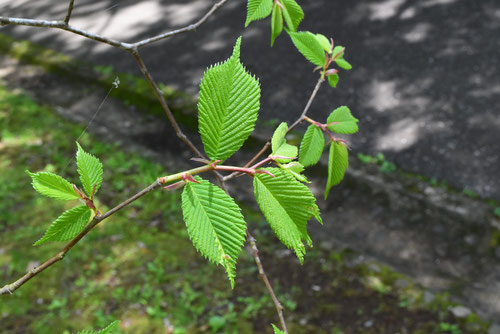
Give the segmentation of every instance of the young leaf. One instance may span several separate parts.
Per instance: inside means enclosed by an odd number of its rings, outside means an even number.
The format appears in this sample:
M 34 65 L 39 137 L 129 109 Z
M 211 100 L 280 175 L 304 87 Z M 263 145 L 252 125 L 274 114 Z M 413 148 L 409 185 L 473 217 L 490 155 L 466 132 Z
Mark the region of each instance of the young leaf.
M 76 334 L 111 334 L 116 333 L 118 329 L 119 322 L 120 321 L 116 320 L 103 329 L 98 331 L 94 331 L 86 330 L 80 331 Z
M 185 222 L 186 222 L 188 233 L 196 249 L 203 255 L 211 261 L 224 267 L 226 271 L 232 287 L 234 287 L 235 269 L 236 260 L 245 240 L 246 230 L 246 225 L 242 215 L 238 206 L 231 197 L 218 187 L 205 180 L 195 176 L 195 179 L 201 183 L 188 182 L 184 188 L 182 195 L 182 209 Z
M 342 134 L 352 134 L 358 132 L 358 124 L 357 126 L 358 121 L 351 113 L 350 109 L 346 106 L 341 106 L 333 111 L 329 116 L 327 120 L 327 128 L 332 131 Z
M 283 6 L 283 16 L 285 20 L 290 31 L 296 32 L 300 23 L 304 17 L 304 13 L 301 7 L 297 4 L 295 0 L 282 0 L 281 2 Z
M 48 229 L 42 238 L 33 244 L 36 246 L 51 241 L 63 241 L 70 240 L 81 232 L 85 228 L 90 218 L 91 210 L 86 206 L 81 205 L 66 211 L 53 222 Z
M 295 177 L 298 181 L 306 183 L 310 183 L 305 176 L 301 174 L 304 170 L 304 166 L 298 162 L 294 161 L 296 162 L 291 162 L 287 164 L 279 166 L 281 167 L 281 168 L 289 173 Z
M 314 34 L 306 31 L 302 32 L 289 32 L 292 41 L 301 54 L 309 61 L 315 65 L 323 67 L 325 64 L 325 52 L 321 44 L 319 43 Z
M 315 34 L 315 36 L 318 41 L 322 46 L 325 52 L 330 53 L 331 46 L 331 42 L 327 39 L 327 37 L 323 35 L 318 33 L 319 34 Z
M 272 151 L 271 155 L 289 157 L 293 159 L 275 159 L 275 161 L 282 163 L 288 162 L 297 157 L 298 150 L 296 146 L 290 145 L 286 143 L 285 137 L 288 130 L 288 125 L 283 121 L 275 131 L 271 140 L 272 146 Z
M 61 200 L 72 200 L 80 198 L 73 188 L 72 184 L 60 176 L 52 173 L 47 172 L 43 172 L 33 173 L 26 171 L 32 179 L 32 185 L 35 190 L 41 194 L 49 197 Z
M 352 65 L 342 58 L 340 58 L 335 60 L 336 64 L 341 68 L 345 70 L 349 70 L 352 69 Z
M 345 49 L 345 47 L 343 46 L 335 46 L 332 53 L 332 57 L 336 58 L 337 59 L 342 59 L 344 55 Z M 342 53 L 339 55 L 338 55 L 341 51 Z
M 285 334 L 285 332 L 281 330 L 276 326 L 273 324 L 271 324 L 273 328 L 274 332 L 274 334 Z
M 344 177 L 346 171 L 348 167 L 348 154 L 347 147 L 343 143 L 337 142 L 332 142 L 330 148 L 329 155 L 328 174 L 328 178 L 326 187 L 325 192 L 325 199 L 326 199 L 332 186 L 339 184 Z
M 336 88 L 337 85 L 339 80 L 339 75 L 337 74 L 332 74 L 327 77 L 328 79 L 328 81 L 331 87 Z
M 240 54 L 241 36 L 237 41 L 232 55 L 226 62 L 208 68 L 202 80 L 198 105 L 199 113 L 199 129 L 205 150 L 210 159 L 224 161 L 240 148 L 253 130 L 255 125 L 260 104 L 260 88 L 259 83 L 253 76 L 248 73 L 240 62 Z
M 300 146 L 299 157 L 299 162 L 304 166 L 310 166 L 316 164 L 320 160 L 324 147 L 325 143 L 324 136 L 322 130 L 315 125 L 311 124 L 308 128 L 303 138 Z
M 285 171 L 278 168 L 267 168 L 275 177 L 265 174 L 256 174 L 254 177 L 254 191 L 257 202 L 267 220 L 279 239 L 288 247 L 294 250 L 302 264 L 305 252 L 304 240 L 310 246 L 312 242 L 307 232 L 307 223 L 312 216 L 322 219 L 318 216 L 319 210 L 315 202 L 315 198 L 307 186 L 298 181 L 291 175 Z
M 83 150 L 79 143 L 77 143 L 78 149 L 76 157 L 77 167 L 83 187 L 88 197 L 92 196 L 95 187 L 95 192 L 96 194 L 101 185 L 103 180 L 103 168 L 102 164 L 99 159 Z
M 246 27 L 253 21 L 259 20 L 265 18 L 271 14 L 273 4 L 273 0 L 248 0 L 247 11 L 247 16 L 245 26 Z
M 282 10 L 280 6 L 275 3 L 272 10 L 272 18 L 271 27 L 272 31 L 271 38 L 271 47 L 272 47 L 274 43 L 276 38 L 280 35 L 283 29 L 283 23 Z

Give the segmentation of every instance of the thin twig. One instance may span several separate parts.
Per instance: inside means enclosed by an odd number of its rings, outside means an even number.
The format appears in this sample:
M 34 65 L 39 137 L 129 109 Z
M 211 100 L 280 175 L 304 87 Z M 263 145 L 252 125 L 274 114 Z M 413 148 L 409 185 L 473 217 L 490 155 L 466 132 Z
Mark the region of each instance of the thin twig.
M 169 38 L 176 35 L 183 33 L 188 32 L 195 30 L 200 26 L 207 21 L 208 18 L 229 0 L 221 0 L 213 5 L 209 11 L 198 21 L 183 28 L 175 30 L 148 38 L 132 44 L 133 47 L 138 48 L 142 46 L 150 44 L 163 39 Z
M 137 50 L 134 50 L 132 53 L 140 68 L 143 74 L 151 86 L 163 109 L 176 134 L 199 158 L 205 159 L 205 157 L 196 147 L 183 132 L 178 124 L 165 99 L 162 92 L 149 72 L 145 64 L 142 59 Z
M 255 262 L 258 268 L 259 274 L 261 278 L 266 286 L 274 304 L 281 324 L 282 330 L 286 333 L 288 333 L 283 313 L 283 307 L 279 301 L 269 281 L 264 269 L 261 261 L 259 255 L 258 256 L 259 251 L 257 247 L 255 238 L 251 234 L 247 229 L 247 238 L 250 245 Z
M 7 294 L 11 294 L 32 278 L 51 266 L 56 263 L 62 260 L 68 251 L 72 249 L 75 245 L 99 223 L 110 216 L 146 194 L 162 186 L 158 179 L 152 184 L 133 196 L 102 215 L 95 216 L 82 232 L 81 232 L 74 238 L 57 254 L 39 266 L 31 270 L 19 279 L 12 283 L 0 288 L 0 295 Z
M 118 48 L 130 51 L 131 47 L 131 44 L 122 42 L 96 34 L 90 32 L 67 24 L 63 21 L 55 21 L 39 20 L 20 18 L 13 18 L 0 16 L 0 25 L 18 25 L 38 27 L 49 28 L 54 28 L 63 30 L 71 32 L 85 37 L 99 42 L 105 43 Z
M 221 0 L 212 6 L 210 10 L 198 21 L 183 28 L 178 29 L 165 33 L 160 34 L 140 41 L 135 43 L 128 43 L 109 38 L 69 25 L 69 21 L 72 12 L 74 0 L 70 0 L 67 14 L 64 21 L 58 21 L 40 20 L 21 18 L 13 18 L 0 16 L 0 25 L 18 25 L 61 29 L 67 31 L 101 42 L 129 51 L 136 50 L 141 47 L 158 41 L 172 37 L 179 34 L 192 31 L 196 29 L 208 20 L 208 18 L 227 2 L 229 0 Z
M 67 14 L 64 20 L 64 22 L 67 26 L 69 23 L 69 21 L 72 13 L 74 2 L 74 0 L 70 0 L 68 7 Z
M 306 105 L 298 119 L 289 127 L 287 133 L 288 133 L 301 123 L 304 119 L 312 104 L 323 82 L 325 81 L 324 78 L 320 77 L 317 82 L 313 91 Z M 253 165 L 261 156 L 263 154 L 268 150 L 271 145 L 271 139 L 269 139 L 264 145 L 258 153 L 248 162 L 244 166 L 245 169 Z M 233 173 L 229 175 L 224 177 L 224 181 L 227 181 L 241 174 L 237 172 L 233 172 Z
M 288 128 L 288 132 L 292 131 L 293 129 L 301 123 L 309 110 L 311 105 L 317 94 L 323 82 L 325 81 L 324 78 L 320 77 L 317 82 L 315 87 L 303 111 L 299 118 Z

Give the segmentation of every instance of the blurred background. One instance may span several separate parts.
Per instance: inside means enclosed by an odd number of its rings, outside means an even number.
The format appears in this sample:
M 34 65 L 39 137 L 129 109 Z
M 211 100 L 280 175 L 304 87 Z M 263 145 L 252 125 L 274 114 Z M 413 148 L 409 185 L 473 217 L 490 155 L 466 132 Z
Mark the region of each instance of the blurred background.
M 346 104 L 360 121 L 360 132 L 346 138 L 352 147 L 347 178 L 333 190 L 327 201 L 320 200 L 326 177 L 326 163 L 307 171 L 318 199 L 325 225 L 309 224 L 315 248 L 309 249 L 303 267 L 272 234 L 248 192 L 248 179 L 229 184 L 259 242 L 265 267 L 284 305 L 291 333 L 500 333 L 500 176 L 499 54 L 500 4 L 496 1 L 416 0 L 302 1 L 305 17 L 300 28 L 332 37 L 336 44 L 346 46 L 345 58 L 354 66 L 351 71 L 341 71 L 338 88 L 322 87 L 309 112 L 312 119 L 323 120 L 337 107 Z M 74 142 L 99 108 L 99 114 L 82 139 L 83 146 L 105 163 L 105 181 L 99 200 L 103 208 L 113 206 L 162 175 L 196 166 L 187 148 L 179 143 L 130 53 L 65 32 L 40 28 L 4 26 L 0 28 L 0 274 L 6 284 L 56 252 L 62 245 L 31 246 L 65 206 L 36 195 L 24 170 L 47 170 L 77 180 L 74 163 L 67 165 L 75 151 Z M 179 210 L 179 193 L 155 193 L 112 218 L 91 234 L 61 262 L 0 302 L 0 326 L 5 333 L 52 333 L 102 327 L 118 318 L 124 333 L 270 333 L 270 323 L 277 323 L 273 307 L 247 250 L 241 254 L 235 290 L 231 290 L 221 269 L 206 263 L 190 244 Z M 230 0 L 197 30 L 140 49 L 147 67 L 159 83 L 182 126 L 201 148 L 197 133 L 196 102 L 201 77 L 207 66 L 228 58 L 237 36 L 243 35 L 242 63 L 260 79 L 262 91 L 260 118 L 254 135 L 232 162 L 241 163 L 255 152 L 281 121 L 293 122 L 300 114 L 319 76 L 283 33 L 270 48 L 270 19 L 254 22 L 245 30 L 246 0 Z M 204 15 L 215 2 L 210 0 L 76 1 L 70 24 L 108 37 L 129 42 L 188 25 Z M 67 2 L 0 0 L 0 16 L 60 20 L 66 15 Z M 305 125 L 288 139 L 297 144 Z M 121 82 L 117 89 L 111 84 L 117 76 Z

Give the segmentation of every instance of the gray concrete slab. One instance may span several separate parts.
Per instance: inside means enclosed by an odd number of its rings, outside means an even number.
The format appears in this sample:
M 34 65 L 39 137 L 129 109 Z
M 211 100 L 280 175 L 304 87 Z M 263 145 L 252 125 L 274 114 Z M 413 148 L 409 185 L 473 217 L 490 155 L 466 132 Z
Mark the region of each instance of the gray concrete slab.
M 311 110 L 312 118 L 323 119 L 338 105 L 349 105 L 360 121 L 360 133 L 352 138 L 354 152 L 382 153 L 405 169 L 428 176 L 446 180 L 457 188 L 469 188 L 484 196 L 500 200 L 500 114 L 498 108 L 500 97 L 500 69 L 498 65 L 500 40 L 500 3 L 495 0 L 472 1 L 462 0 L 365 0 L 346 2 L 326 0 L 300 1 L 307 16 L 300 28 L 332 36 L 339 43 L 347 46 L 346 58 L 355 66 L 351 73 L 342 73 L 341 82 L 336 90 L 323 87 Z M 196 94 L 202 73 L 207 66 L 228 56 L 237 36 L 243 35 L 242 59 L 249 69 L 261 79 L 263 93 L 261 116 L 266 119 L 280 118 L 290 121 L 297 117 L 314 85 L 316 76 L 309 65 L 296 52 L 287 36 L 280 36 L 273 49 L 269 47 L 269 21 L 255 22 L 247 30 L 243 29 L 246 1 L 232 0 L 195 33 L 186 34 L 146 47 L 143 52 L 146 63 L 159 81 Z M 76 0 L 72 24 L 111 37 L 132 41 L 187 24 L 199 18 L 214 2 L 209 0 L 105 0 L 97 2 L 89 0 Z M 80 58 L 104 65 L 111 65 L 117 70 L 139 73 L 132 57 L 122 51 L 60 31 L 23 27 L 3 27 L 0 32 L 37 42 Z M 60 1 L 0 0 L 0 15 L 61 20 L 65 16 L 66 4 Z

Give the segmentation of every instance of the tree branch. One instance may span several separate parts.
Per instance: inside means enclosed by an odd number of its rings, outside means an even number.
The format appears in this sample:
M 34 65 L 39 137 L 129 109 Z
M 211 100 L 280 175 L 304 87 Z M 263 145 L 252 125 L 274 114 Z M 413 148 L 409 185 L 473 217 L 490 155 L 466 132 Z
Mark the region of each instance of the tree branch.
M 70 0 L 68 7 L 67 14 L 64 20 L 64 22 L 67 26 L 69 23 L 69 21 L 72 13 L 74 2 L 74 0 Z
M 215 3 L 207 13 L 198 21 L 185 27 L 165 33 L 154 36 L 140 41 L 132 44 L 133 47 L 138 48 L 155 42 L 164 39 L 183 33 L 188 32 L 195 30 L 200 26 L 207 21 L 209 17 L 227 2 L 229 0 L 220 0 L 219 2 Z
M 129 51 L 131 48 L 131 44 L 122 42 L 96 34 L 90 32 L 82 29 L 77 28 L 65 23 L 64 21 L 55 21 L 39 20 L 20 18 L 13 18 L 0 16 L 0 25 L 18 25 L 38 27 L 49 28 L 54 28 L 63 30 L 71 32 L 96 41 L 111 45 L 112 46 Z
M 285 333 L 288 333 L 283 313 L 283 307 L 279 301 L 265 272 L 261 261 L 259 255 L 258 256 L 259 251 L 257 247 L 255 238 L 251 234 L 247 229 L 247 238 L 249 242 L 255 262 L 258 268 L 259 274 L 265 285 L 271 297 L 276 309 L 280 322 L 282 329 Z
M 143 46 L 187 32 L 193 31 L 207 21 L 210 16 L 214 14 L 217 10 L 225 4 L 229 0 L 221 0 L 213 5 L 209 11 L 198 21 L 185 27 L 150 37 L 135 43 L 128 43 L 109 38 L 69 25 L 69 22 L 73 8 L 74 0 L 70 0 L 66 17 L 63 21 L 35 20 L 36 19 L 16 18 L 6 17 L 0 16 L 0 25 L 18 25 L 60 29 L 71 32 L 85 37 L 94 40 L 129 51 L 136 50 Z
M 163 185 L 158 178 L 154 183 L 133 196 L 102 215 L 95 216 L 82 232 L 74 238 L 57 254 L 39 266 L 31 270 L 19 279 L 12 283 L 0 288 L 0 295 L 11 294 L 31 279 L 54 264 L 62 260 L 68 251 L 72 249 L 75 245 L 99 223 L 110 216 L 151 191 L 159 188 Z
M 205 159 L 205 157 L 196 147 L 182 131 L 179 126 L 164 97 L 162 92 L 149 72 L 145 64 L 142 59 L 137 50 L 133 50 L 132 53 L 140 68 L 144 76 L 151 86 L 165 113 L 169 121 L 174 129 L 176 134 L 199 158 Z
M 306 105 L 298 119 L 289 127 L 287 133 L 288 133 L 296 127 L 303 121 L 313 102 L 323 82 L 325 81 L 324 78 L 320 77 L 317 82 L 313 91 Z M 245 169 L 253 165 L 261 156 L 263 154 L 268 150 L 271 145 L 271 139 L 269 139 L 264 145 L 258 153 L 248 162 L 244 166 Z M 227 181 L 239 175 L 239 172 L 234 172 L 229 175 L 224 177 L 224 181 Z

